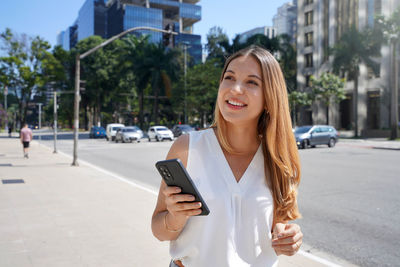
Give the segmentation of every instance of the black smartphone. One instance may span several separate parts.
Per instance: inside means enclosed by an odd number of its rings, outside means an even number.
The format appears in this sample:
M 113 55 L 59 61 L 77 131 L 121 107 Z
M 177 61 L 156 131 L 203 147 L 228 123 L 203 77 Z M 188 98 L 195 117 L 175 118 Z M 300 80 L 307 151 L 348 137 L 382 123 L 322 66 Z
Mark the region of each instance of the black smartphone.
M 198 216 L 205 215 L 209 215 L 209 210 L 206 204 L 186 170 L 179 159 L 173 159 L 169 160 L 165 160 L 156 162 L 156 167 L 163 179 L 165 183 L 169 186 L 176 186 L 181 188 L 181 194 L 189 194 L 195 197 L 195 202 L 201 202 L 202 206 L 201 205 L 202 212 Z

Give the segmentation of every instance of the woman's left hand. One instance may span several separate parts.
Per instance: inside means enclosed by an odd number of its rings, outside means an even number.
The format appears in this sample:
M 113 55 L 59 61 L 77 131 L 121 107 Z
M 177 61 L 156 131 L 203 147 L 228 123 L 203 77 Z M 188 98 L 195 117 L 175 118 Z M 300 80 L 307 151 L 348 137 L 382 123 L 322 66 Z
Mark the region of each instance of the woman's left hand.
M 296 224 L 292 224 L 276 223 L 273 230 L 272 235 L 272 246 L 278 256 L 283 254 L 284 255 L 291 256 L 297 253 L 301 246 L 302 242 L 303 235 L 301 231 L 300 226 Z

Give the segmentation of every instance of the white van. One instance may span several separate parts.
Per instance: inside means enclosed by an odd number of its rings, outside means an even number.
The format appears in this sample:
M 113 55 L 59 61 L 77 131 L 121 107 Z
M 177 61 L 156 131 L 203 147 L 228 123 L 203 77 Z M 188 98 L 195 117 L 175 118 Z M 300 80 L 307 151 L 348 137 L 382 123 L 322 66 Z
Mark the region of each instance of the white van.
M 125 127 L 125 125 L 123 124 L 115 123 L 111 123 L 113 124 L 108 124 L 106 127 L 106 137 L 107 141 L 111 140 L 114 141 L 115 139 L 116 133 L 119 128 Z

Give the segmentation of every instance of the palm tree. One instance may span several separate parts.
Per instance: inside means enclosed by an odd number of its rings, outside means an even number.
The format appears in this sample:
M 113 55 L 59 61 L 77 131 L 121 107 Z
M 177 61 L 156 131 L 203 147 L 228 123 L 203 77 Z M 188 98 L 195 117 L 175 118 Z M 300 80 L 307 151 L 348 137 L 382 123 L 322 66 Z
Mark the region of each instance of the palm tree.
M 147 70 L 142 68 L 145 64 L 146 58 L 145 48 L 149 45 L 149 36 L 145 35 L 138 37 L 132 34 L 130 34 L 123 39 L 125 43 L 125 52 L 120 55 L 125 59 L 120 62 L 124 62 L 123 71 L 122 71 L 124 75 L 128 75 L 133 72 L 135 76 L 139 99 L 139 120 L 140 128 L 143 128 L 143 107 L 144 91 L 148 83 L 149 78 L 150 74 Z
M 157 125 L 159 122 L 159 115 L 158 117 L 159 109 L 159 99 L 161 95 L 164 96 L 170 95 L 171 91 L 171 80 L 176 80 L 180 69 L 180 65 L 178 61 L 178 56 L 180 53 L 180 51 L 176 49 L 167 49 L 161 44 L 152 44 L 146 48 L 146 67 L 144 71 L 151 74 L 151 78 L 150 81 L 154 98 L 153 107 L 153 120 Z
M 362 32 L 358 31 L 354 25 L 353 25 L 343 34 L 337 44 L 333 48 L 332 50 L 334 58 L 333 63 L 333 72 L 340 75 L 348 74 L 348 80 L 354 80 L 353 104 L 354 112 L 354 136 L 358 138 L 358 79 L 360 74 L 359 67 L 362 63 L 370 67 L 377 74 L 378 72 L 379 64 L 373 61 L 373 57 L 380 56 L 380 44 L 377 37 L 374 40 L 374 33 L 372 30 L 368 29 Z
M 151 85 L 154 98 L 153 107 L 153 121 L 158 124 L 158 115 L 159 99 L 161 94 L 165 95 L 170 94 L 171 86 L 171 80 L 176 79 L 180 69 L 178 58 L 179 50 L 173 49 L 167 49 L 161 44 L 148 43 L 148 37 L 136 37 L 131 35 L 124 39 L 126 44 L 127 50 L 126 54 L 124 55 L 128 70 L 133 71 L 135 76 L 136 82 L 138 88 L 139 102 L 139 117 L 140 127 L 143 127 L 143 107 L 144 91 L 149 84 Z

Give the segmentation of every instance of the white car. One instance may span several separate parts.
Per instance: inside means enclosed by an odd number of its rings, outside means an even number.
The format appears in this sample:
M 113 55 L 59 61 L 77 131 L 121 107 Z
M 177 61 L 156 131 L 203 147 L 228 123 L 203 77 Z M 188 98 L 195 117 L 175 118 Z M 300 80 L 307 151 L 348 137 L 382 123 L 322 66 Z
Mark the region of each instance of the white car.
M 120 140 L 123 143 L 128 142 L 133 143 L 131 142 L 135 141 L 139 143 L 142 136 L 143 135 L 134 128 L 136 127 L 123 127 L 119 129 L 118 129 L 116 134 L 115 141 L 117 144 Z
M 114 141 L 115 139 L 116 134 L 117 130 L 123 127 L 126 125 L 117 123 L 113 123 L 111 124 L 107 124 L 106 129 L 106 137 L 107 141 L 111 140 Z
M 157 141 L 162 141 L 165 139 L 173 140 L 174 136 L 171 130 L 164 126 L 153 126 L 151 127 L 150 127 L 147 133 L 148 135 L 148 139 L 150 142 L 153 138 L 154 139 Z

